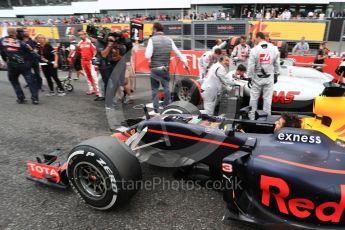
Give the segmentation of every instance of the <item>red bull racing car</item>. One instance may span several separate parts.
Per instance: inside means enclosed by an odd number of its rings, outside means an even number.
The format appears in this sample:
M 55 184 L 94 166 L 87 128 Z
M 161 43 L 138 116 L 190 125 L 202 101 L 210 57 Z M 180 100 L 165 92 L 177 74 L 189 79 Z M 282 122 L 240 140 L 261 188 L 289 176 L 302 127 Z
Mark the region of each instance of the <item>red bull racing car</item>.
M 107 137 L 98 137 L 87 140 L 76 146 L 70 152 L 66 162 L 59 162 L 58 153 L 47 155 L 36 162 L 27 162 L 30 178 L 34 180 L 63 187 L 70 185 L 88 205 L 100 210 L 116 208 L 125 203 L 135 194 L 138 188 L 132 185 L 142 179 L 140 162 L 163 167 L 176 167 L 185 169 L 186 174 L 201 165 L 207 166 L 209 178 L 222 178 L 224 197 L 227 209 L 224 221 L 240 220 L 269 228 L 306 228 L 315 229 L 324 228 L 337 229 L 345 227 L 344 211 L 345 207 L 345 140 L 339 138 L 337 142 L 328 135 L 327 127 L 332 127 L 332 123 L 339 124 L 331 114 L 319 114 L 319 118 L 324 127 L 322 132 L 314 129 L 283 128 L 274 132 L 276 117 L 257 112 L 257 119 L 253 121 L 242 119 L 232 119 L 202 115 L 196 107 L 186 102 L 174 102 L 160 115 L 142 120 L 122 131 Z M 335 93 L 328 91 L 331 97 L 344 97 L 345 88 L 338 88 Z M 247 133 L 237 132 L 236 127 L 240 124 Z M 325 123 L 323 117 L 331 117 L 331 122 Z

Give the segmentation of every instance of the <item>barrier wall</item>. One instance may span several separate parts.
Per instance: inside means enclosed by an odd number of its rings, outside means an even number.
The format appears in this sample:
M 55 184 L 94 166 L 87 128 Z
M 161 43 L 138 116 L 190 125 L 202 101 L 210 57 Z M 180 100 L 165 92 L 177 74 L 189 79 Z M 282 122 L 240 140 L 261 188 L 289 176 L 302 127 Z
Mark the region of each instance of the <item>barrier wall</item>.
M 276 40 L 281 40 L 298 41 L 304 35 L 308 41 L 323 41 L 328 33 L 328 21 L 263 21 L 231 20 L 229 21 L 204 21 L 182 22 L 177 21 L 173 22 L 162 22 L 165 28 L 166 33 L 171 36 L 185 36 L 202 37 L 207 40 L 215 37 L 224 38 L 231 36 L 237 36 L 249 33 L 249 28 L 247 25 L 250 23 L 254 26 L 251 29 L 254 33 L 260 30 L 270 35 L 271 39 Z M 47 37 L 51 39 L 63 39 L 67 38 L 67 35 L 74 34 L 74 36 L 79 29 L 86 29 L 86 24 L 82 25 L 68 25 L 46 26 L 27 26 L 31 32 L 31 35 L 34 36 L 38 33 L 42 33 Z M 126 29 L 129 30 L 129 23 L 112 23 L 110 24 L 101 24 L 112 29 L 113 31 Z M 153 23 L 144 23 L 144 37 L 147 38 L 151 35 Z M 0 34 L 2 34 L 2 27 L 0 27 Z
M 174 75 L 174 74 L 179 75 L 188 75 L 192 77 L 198 77 L 199 75 L 198 64 L 198 60 L 204 52 L 202 51 L 194 51 L 187 50 L 181 51 L 184 56 L 185 55 L 188 61 L 189 66 L 190 70 L 190 73 L 187 73 L 183 66 L 183 63 L 176 57 L 174 53 L 172 53 L 170 68 L 170 73 Z M 135 71 L 138 73 L 150 73 L 149 63 L 144 54 L 145 50 L 143 49 L 139 49 L 134 58 L 135 62 Z M 325 63 L 324 72 L 331 74 L 336 80 L 339 77 L 335 74 L 335 70 L 341 62 L 341 58 L 326 58 Z M 312 64 L 314 60 L 315 56 L 305 56 L 289 55 L 289 58 L 296 59 L 296 66 L 304 66 L 309 63 Z

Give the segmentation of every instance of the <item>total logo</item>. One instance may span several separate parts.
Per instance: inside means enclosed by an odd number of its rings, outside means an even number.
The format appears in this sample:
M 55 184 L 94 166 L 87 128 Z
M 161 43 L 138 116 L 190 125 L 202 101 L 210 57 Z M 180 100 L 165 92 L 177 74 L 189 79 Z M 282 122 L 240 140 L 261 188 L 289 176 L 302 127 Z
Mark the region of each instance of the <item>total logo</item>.
M 28 170 L 31 176 L 42 179 L 48 178 L 52 179 L 58 183 L 60 180 L 60 176 L 58 172 L 58 167 L 41 164 L 33 162 L 27 162 Z
M 322 143 L 321 138 L 320 136 L 312 136 L 301 134 L 282 133 L 279 133 L 277 137 L 277 138 L 279 141 L 292 142 L 296 142 L 314 144 L 320 144 Z

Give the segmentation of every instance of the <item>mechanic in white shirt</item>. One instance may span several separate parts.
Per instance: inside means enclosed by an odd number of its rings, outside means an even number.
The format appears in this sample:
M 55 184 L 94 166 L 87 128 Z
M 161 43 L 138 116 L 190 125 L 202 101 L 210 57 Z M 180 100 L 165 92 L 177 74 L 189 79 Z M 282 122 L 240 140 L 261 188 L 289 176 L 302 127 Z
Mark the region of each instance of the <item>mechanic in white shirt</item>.
M 207 76 L 202 84 L 201 89 L 201 95 L 203 99 L 204 106 L 204 110 L 206 110 L 207 114 L 213 116 L 215 108 L 218 101 L 218 97 L 222 92 L 224 90 L 231 90 L 231 86 L 235 85 L 232 78 L 228 77 L 227 75 L 229 71 L 229 56 L 221 56 L 219 61 L 211 67 Z
M 248 82 L 242 81 L 235 81 L 238 80 L 248 80 L 248 78 L 246 74 L 246 70 L 247 70 L 245 66 L 241 64 L 239 64 L 236 69 L 231 71 L 227 74 L 227 78 L 230 78 L 234 83 L 234 85 L 238 85 L 239 87 L 238 96 L 239 96 L 243 97 L 244 93 L 244 88 L 247 83 Z
M 206 51 L 199 59 L 198 66 L 199 64 L 199 73 L 200 79 L 201 79 L 205 78 L 209 69 L 214 64 L 218 62 L 220 57 L 222 53 L 221 49 L 218 48 L 213 51 Z
M 258 105 L 258 101 L 261 95 L 261 92 L 263 92 L 263 110 L 270 115 L 271 113 L 271 108 L 275 75 L 280 73 L 280 55 L 278 49 L 273 44 L 265 42 L 265 36 L 262 32 L 258 32 L 256 35 L 255 41 L 257 45 L 251 50 L 250 56 L 248 62 L 248 77 L 251 78 L 252 84 L 250 95 L 250 102 L 251 110 L 249 114 L 250 119 L 253 120 L 255 119 L 255 113 L 257 109 Z
M 170 82 L 170 75 L 169 70 L 171 54 L 170 55 L 171 51 L 174 51 L 177 57 L 182 61 L 184 65 L 186 70 L 189 71 L 187 59 L 181 53 L 177 48 L 175 44 L 172 39 L 164 35 L 163 31 L 164 29 L 163 25 L 159 23 L 154 23 L 153 28 L 153 36 L 149 39 L 147 47 L 145 53 L 145 57 L 150 60 L 151 75 L 150 75 L 152 94 L 152 99 L 155 113 L 159 113 L 159 103 L 158 90 L 160 85 L 162 85 L 164 90 L 165 95 L 163 105 L 166 106 L 171 103 Z
M 213 53 L 216 49 L 225 49 L 223 48 L 227 45 L 227 41 L 222 41 L 221 39 L 217 39 L 216 41 L 216 45 L 215 46 L 214 45 L 212 49 Z
M 250 50 L 250 47 L 247 43 L 246 45 L 247 39 L 247 37 L 245 36 L 241 36 L 240 39 L 240 44 L 234 47 L 234 49 L 231 55 L 236 66 L 240 64 L 247 66 Z

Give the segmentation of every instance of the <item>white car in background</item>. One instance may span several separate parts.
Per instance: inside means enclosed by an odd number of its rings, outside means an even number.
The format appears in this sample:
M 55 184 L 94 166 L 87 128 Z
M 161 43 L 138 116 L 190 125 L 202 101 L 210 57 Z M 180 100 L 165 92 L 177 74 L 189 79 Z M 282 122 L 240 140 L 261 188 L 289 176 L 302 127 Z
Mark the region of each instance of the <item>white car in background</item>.
M 294 66 L 294 61 L 291 59 L 286 59 L 282 61 L 280 74 L 278 78 L 278 82 L 275 84 L 273 97 L 272 110 L 301 111 L 312 111 L 313 102 L 314 98 L 322 93 L 325 87 L 324 83 L 332 81 L 334 77 L 329 74 L 321 72 L 311 67 L 300 67 Z M 202 104 L 202 99 L 200 95 L 200 88 L 202 81 L 189 78 L 181 78 L 174 85 L 174 100 L 181 100 L 188 101 L 196 105 Z M 249 102 L 251 83 L 246 79 L 238 79 L 234 81 L 240 86 L 240 90 L 239 94 L 242 100 L 242 106 L 247 106 Z

